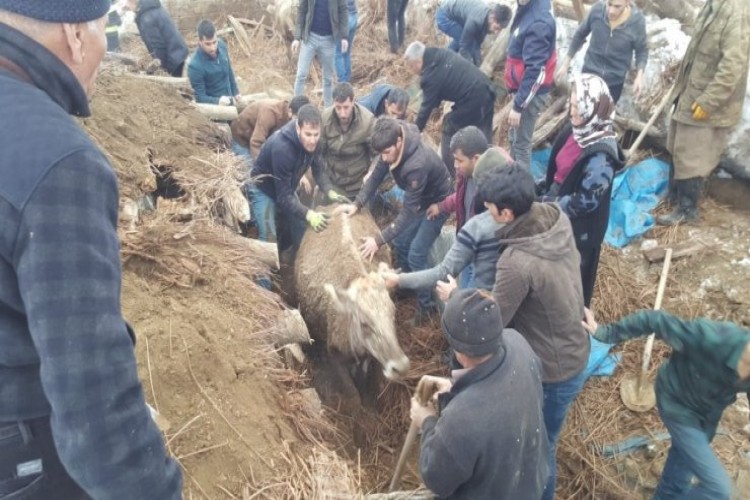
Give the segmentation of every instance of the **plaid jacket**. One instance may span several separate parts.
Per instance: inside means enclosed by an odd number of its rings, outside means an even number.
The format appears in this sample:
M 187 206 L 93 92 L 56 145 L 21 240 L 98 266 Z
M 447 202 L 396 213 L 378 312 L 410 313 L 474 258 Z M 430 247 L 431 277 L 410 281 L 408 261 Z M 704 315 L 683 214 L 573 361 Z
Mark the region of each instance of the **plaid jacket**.
M 89 116 L 87 97 L 72 73 L 56 57 L 19 32 L 0 23 L 0 109 L 13 120 L 0 120 L 0 351 L 0 423 L 49 416 L 57 452 L 68 473 L 93 499 L 181 499 L 181 474 L 174 461 L 166 456 L 162 437 L 150 417 L 137 374 L 132 342 L 120 311 L 120 265 L 117 232 L 118 196 L 117 179 L 106 159 L 69 115 Z

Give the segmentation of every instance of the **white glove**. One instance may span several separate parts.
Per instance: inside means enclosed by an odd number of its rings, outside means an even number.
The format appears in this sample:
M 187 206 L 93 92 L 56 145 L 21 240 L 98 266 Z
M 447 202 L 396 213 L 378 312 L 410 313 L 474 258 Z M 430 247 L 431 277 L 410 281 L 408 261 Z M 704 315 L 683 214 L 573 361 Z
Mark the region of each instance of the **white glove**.
M 223 96 L 219 98 L 218 104 L 222 106 L 227 106 L 231 105 L 232 100 L 231 99 L 229 96 Z

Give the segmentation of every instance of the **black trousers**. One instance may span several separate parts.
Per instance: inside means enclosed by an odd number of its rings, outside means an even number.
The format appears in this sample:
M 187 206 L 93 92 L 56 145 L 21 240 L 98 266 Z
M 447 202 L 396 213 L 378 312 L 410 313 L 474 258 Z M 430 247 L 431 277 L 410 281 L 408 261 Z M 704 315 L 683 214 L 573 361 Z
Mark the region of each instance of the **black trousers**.
M 61 463 L 54 445 L 48 416 L 21 422 L 0 423 L 0 500 L 48 500 L 53 499 L 76 500 L 89 500 L 90 498 L 70 477 Z
M 387 0 L 387 22 L 389 43 L 391 52 L 396 52 L 400 49 L 404 42 L 405 34 L 405 11 L 409 0 Z
M 583 247 L 579 248 L 581 260 L 580 266 L 584 299 L 584 303 L 587 308 L 590 307 L 594 289 L 600 256 L 601 250 L 601 244 L 593 247 Z
M 444 116 L 441 139 L 441 156 L 452 178 L 456 176 L 454 163 L 450 148 L 450 142 L 453 136 L 458 130 L 471 125 L 478 127 L 484 134 L 489 144 L 493 143 L 492 130 L 496 95 L 491 89 L 484 93 L 478 92 L 478 96 L 470 100 L 454 105 L 451 111 Z

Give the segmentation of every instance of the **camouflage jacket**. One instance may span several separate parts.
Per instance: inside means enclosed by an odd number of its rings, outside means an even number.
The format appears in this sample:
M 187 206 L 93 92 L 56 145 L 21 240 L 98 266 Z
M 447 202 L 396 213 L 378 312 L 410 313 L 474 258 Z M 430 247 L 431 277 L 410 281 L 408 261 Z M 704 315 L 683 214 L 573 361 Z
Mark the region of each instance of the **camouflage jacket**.
M 682 62 L 672 96 L 677 103 L 673 116 L 676 121 L 697 126 L 718 127 L 728 127 L 736 125 L 740 119 L 747 85 L 748 63 L 750 56 L 750 4 L 745 0 L 708 0 L 696 19 L 694 34 Z M 710 114 L 707 120 L 697 121 L 692 118 L 691 107 L 695 101 Z

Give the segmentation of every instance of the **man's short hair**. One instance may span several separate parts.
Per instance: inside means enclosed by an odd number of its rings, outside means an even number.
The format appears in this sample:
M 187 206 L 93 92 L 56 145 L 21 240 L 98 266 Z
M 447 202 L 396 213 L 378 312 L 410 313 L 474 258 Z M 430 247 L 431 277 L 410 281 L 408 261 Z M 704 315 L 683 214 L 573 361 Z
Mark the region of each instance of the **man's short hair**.
M 199 22 L 197 26 L 197 33 L 200 40 L 206 40 L 214 38 L 216 32 L 215 27 L 211 21 L 203 19 Z
M 333 88 L 332 97 L 335 102 L 344 102 L 350 99 L 353 101 L 354 99 L 354 90 L 351 84 L 347 82 L 340 82 Z
M 310 104 L 310 101 L 308 97 L 304 95 L 300 95 L 292 98 L 289 103 L 289 107 L 293 115 L 297 115 L 301 107 L 305 105 Z
M 410 98 L 408 93 L 403 89 L 399 87 L 393 87 L 388 93 L 386 97 L 386 102 L 390 104 L 396 104 L 400 110 L 405 110 L 408 106 Z
M 450 141 L 450 152 L 454 154 L 459 150 L 467 157 L 471 158 L 476 155 L 480 155 L 486 151 L 489 147 L 488 142 L 483 132 L 477 126 L 468 126 L 461 129 L 454 134 Z
M 380 117 L 376 121 L 371 139 L 371 147 L 374 152 L 379 153 L 388 148 L 394 146 L 399 138 L 403 136 L 403 133 L 400 121 L 390 117 Z
M 508 208 L 513 212 L 515 217 L 521 216 L 529 211 L 536 197 L 534 180 L 530 172 L 518 163 L 514 162 L 504 168 L 494 169 L 483 176 L 483 181 L 480 185 L 479 192 L 484 201 L 495 205 L 498 211 Z
M 418 41 L 414 41 L 406 49 L 403 57 L 407 60 L 422 60 L 423 58 L 426 47 L 423 43 Z
M 314 105 L 310 104 L 305 104 L 298 110 L 297 117 L 297 125 L 301 128 L 305 125 L 309 125 L 315 127 L 319 127 L 322 122 L 321 114 L 319 110 Z
M 507 5 L 497 4 L 492 5 L 490 10 L 490 14 L 495 21 L 499 24 L 501 28 L 505 28 L 509 25 L 512 18 L 512 10 Z

